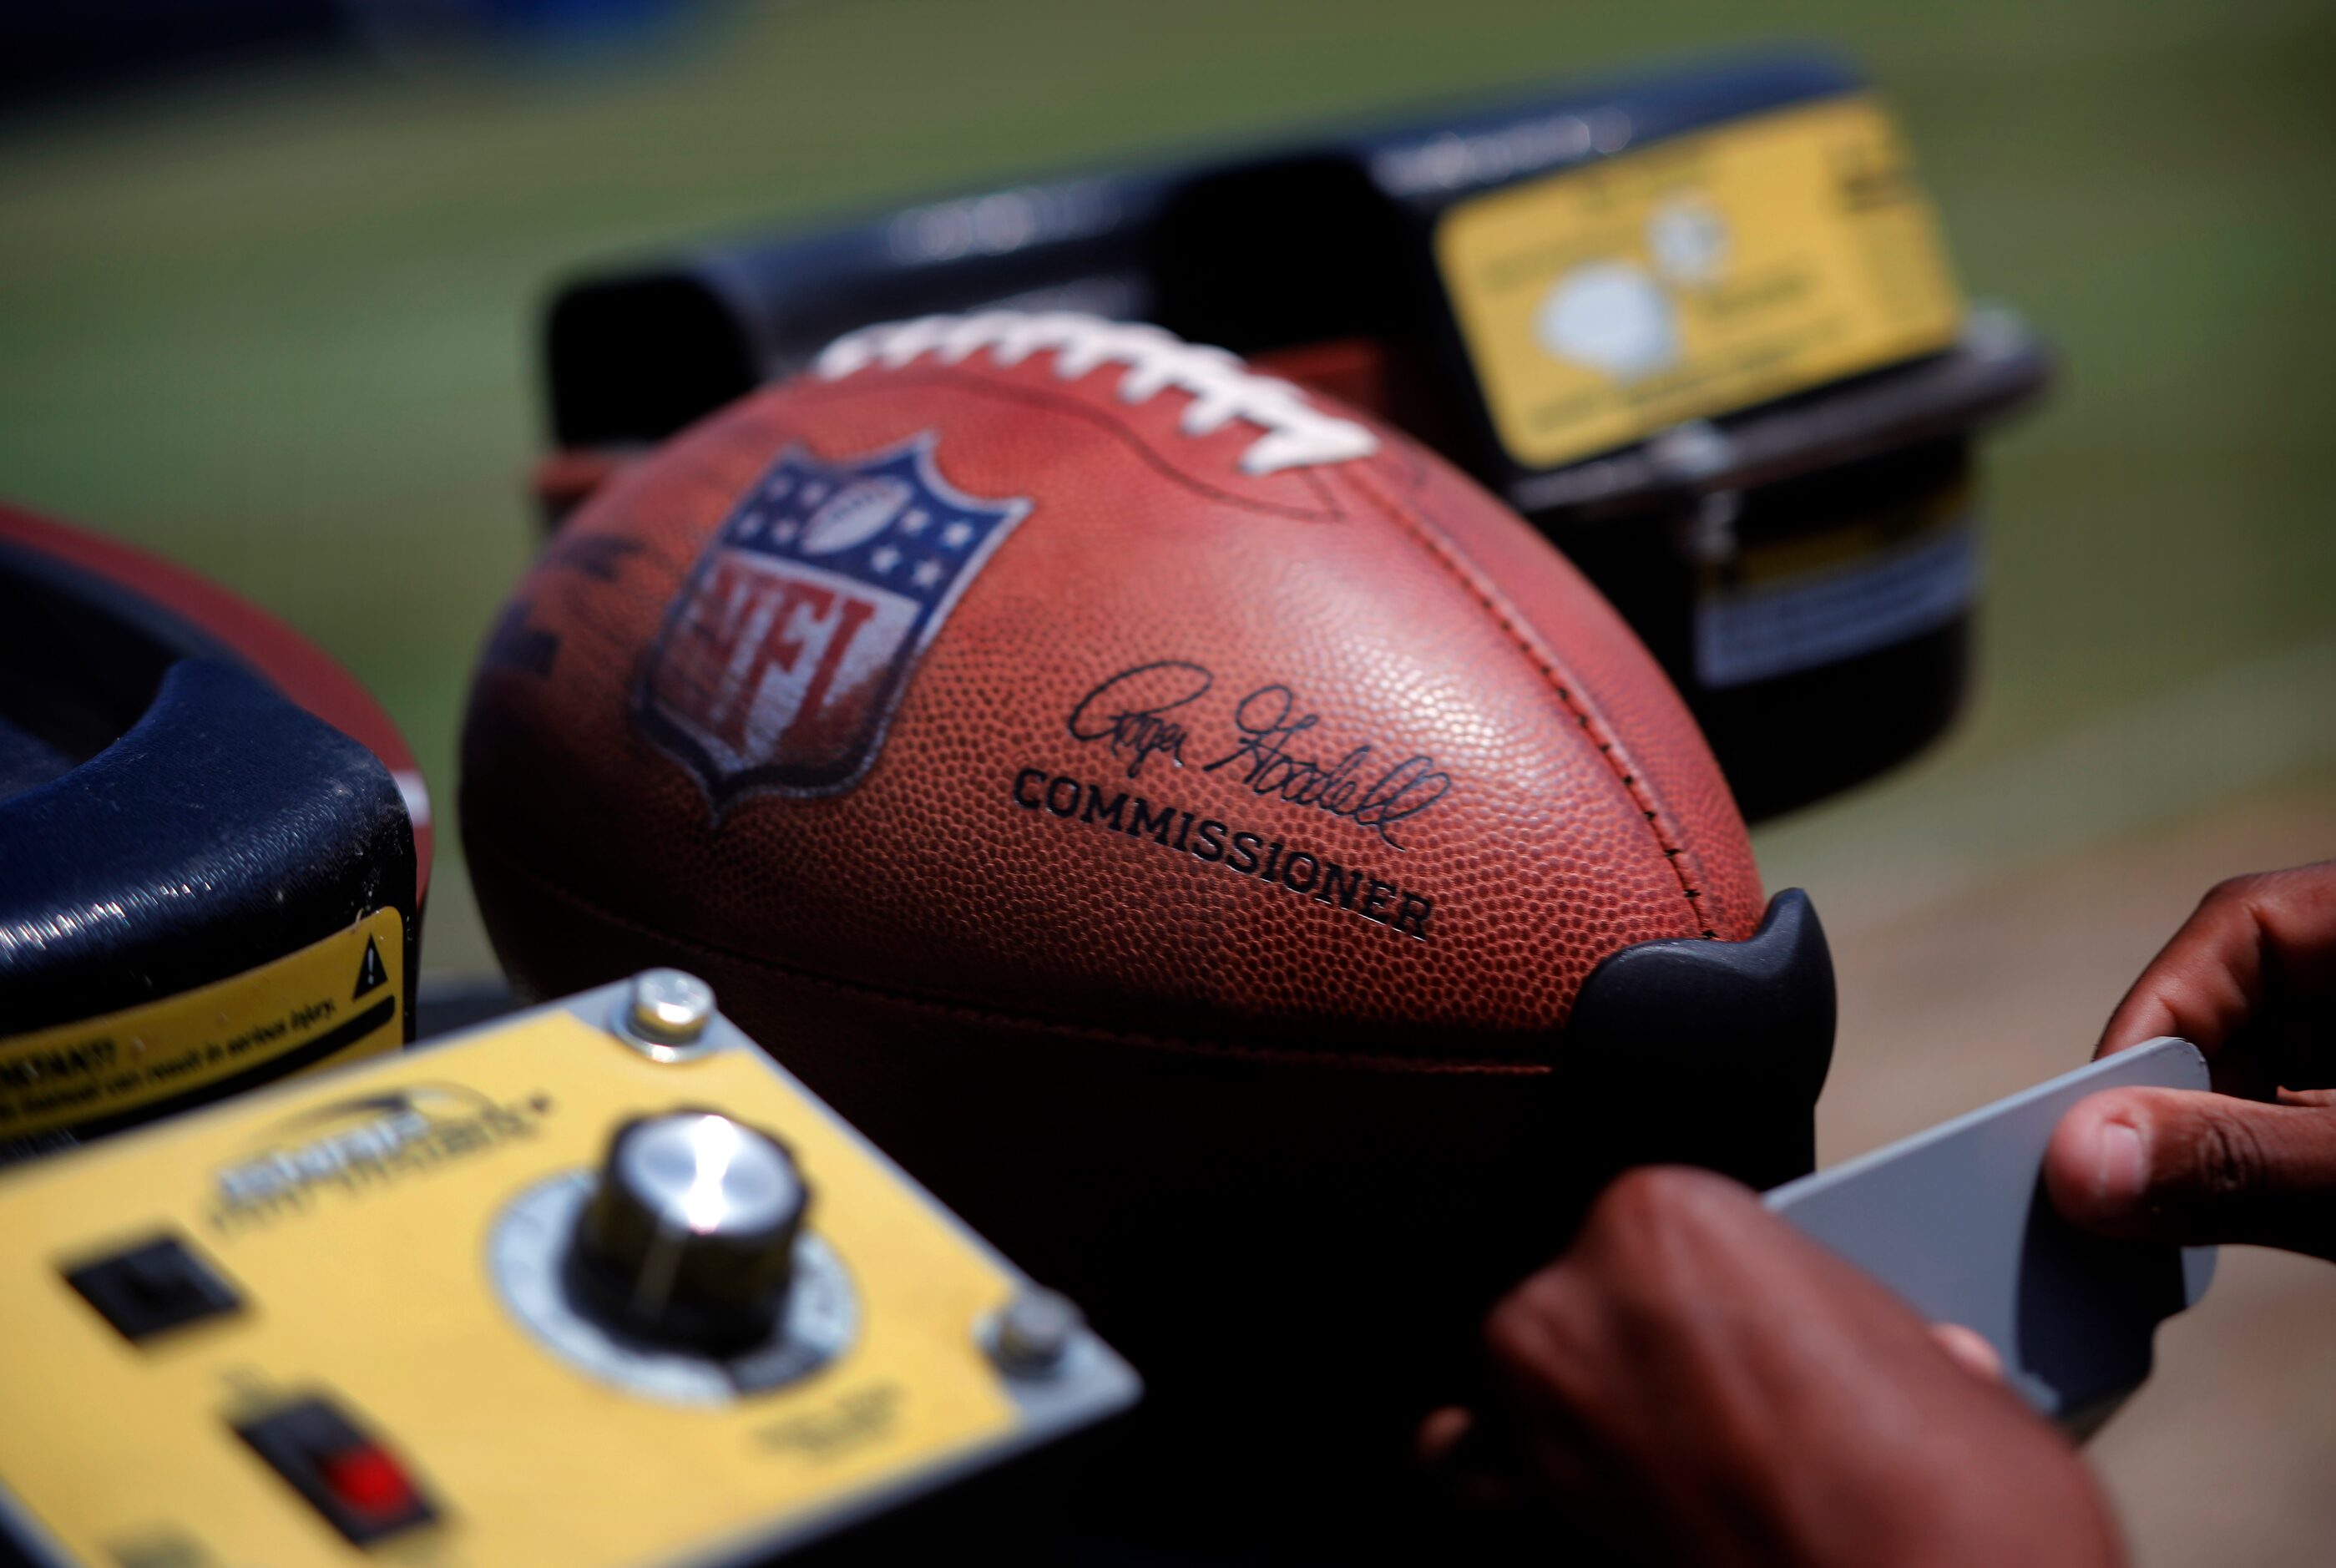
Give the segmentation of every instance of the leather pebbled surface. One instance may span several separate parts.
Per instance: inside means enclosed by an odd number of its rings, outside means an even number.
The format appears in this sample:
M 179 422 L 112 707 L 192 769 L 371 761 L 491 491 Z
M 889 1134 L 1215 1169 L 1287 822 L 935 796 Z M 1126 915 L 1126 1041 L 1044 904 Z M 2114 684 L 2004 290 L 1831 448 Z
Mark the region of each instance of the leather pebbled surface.
M 790 977 L 1007 1019 L 1173 1047 L 1416 1067 L 1543 1067 L 1582 979 L 1618 948 L 1658 938 L 1749 936 L 1763 907 L 1746 832 L 1684 706 L 1613 611 L 1552 549 L 1469 480 L 1383 427 L 1376 457 L 1251 478 L 1236 466 L 1257 431 L 1239 421 L 1197 439 L 1177 431 L 1183 393 L 1123 404 L 1116 365 L 1066 383 L 1046 354 L 1001 368 L 985 355 L 767 388 L 713 417 L 618 479 L 572 519 L 521 587 L 500 643 L 534 651 L 482 667 L 464 736 L 462 818 L 497 947 L 520 979 L 548 995 L 677 953 L 717 971 L 769 977 L 774 989 L 725 998 L 750 1032 L 784 1034 Z M 638 733 L 629 708 L 642 658 L 707 538 L 789 443 L 828 459 L 855 458 L 930 430 L 945 478 L 977 498 L 1028 498 L 1030 512 L 974 579 L 916 667 L 873 768 L 832 799 L 746 798 L 716 821 L 691 773 Z M 1219 820 L 1432 900 L 1426 939 L 1156 842 L 1016 803 L 1016 776 L 1031 767 Z M 1380 834 L 1202 766 L 1236 747 L 1236 699 L 1278 681 L 1319 721 L 1289 748 L 1328 764 L 1366 744 L 1379 769 L 1420 753 L 1453 779 L 1443 800 Z M 1127 757 L 1072 737 L 1066 720 L 1083 695 L 1119 670 L 1169 658 L 1206 666 L 1213 688 L 1188 709 L 1183 767 L 1155 754 L 1131 780 Z

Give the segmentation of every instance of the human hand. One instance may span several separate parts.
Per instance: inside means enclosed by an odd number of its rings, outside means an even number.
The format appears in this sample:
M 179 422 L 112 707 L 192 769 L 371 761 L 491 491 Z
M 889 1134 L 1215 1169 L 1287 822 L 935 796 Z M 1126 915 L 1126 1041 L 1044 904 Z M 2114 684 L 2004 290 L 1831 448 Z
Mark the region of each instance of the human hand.
M 2123 1088 L 2089 1096 L 2063 1116 L 2047 1154 L 2045 1182 L 2057 1208 L 2074 1223 L 2101 1234 L 2180 1243 L 2255 1242 L 2336 1260 L 2336 861 L 2236 879 L 2215 887 L 2140 976 L 2109 1020 L 2097 1055 L 2108 1055 L 2165 1034 L 2196 1043 L 2211 1063 L 2215 1093 Z
M 1531 1499 L 1561 1510 L 1572 1545 L 1588 1536 L 1626 1560 L 1717 1564 L 1970 1565 L 2092 1568 L 2121 1561 L 2115 1527 L 2096 1485 L 2064 1440 L 1991 1377 L 1974 1375 L 1970 1335 L 1940 1337 L 1879 1284 L 1768 1213 L 1748 1190 L 1706 1172 L 1653 1168 L 1624 1175 L 1601 1198 L 1572 1249 L 1497 1306 L 1484 1331 L 1500 1394 L 1481 1412 L 1440 1411 L 1421 1432 L 1424 1453 L 1449 1471 L 1469 1466 L 1475 1495 Z

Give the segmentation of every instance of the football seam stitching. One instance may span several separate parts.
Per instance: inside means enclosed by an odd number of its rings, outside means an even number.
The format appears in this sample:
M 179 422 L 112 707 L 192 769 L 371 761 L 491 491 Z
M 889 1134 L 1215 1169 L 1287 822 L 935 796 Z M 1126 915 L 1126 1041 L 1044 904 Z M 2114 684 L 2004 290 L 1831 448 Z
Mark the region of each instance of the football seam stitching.
M 1328 503 L 1324 511 L 1248 498 L 1218 488 L 1178 468 L 1154 449 L 1150 439 L 1114 414 L 1073 394 L 992 378 L 959 367 L 918 365 L 881 372 L 885 376 L 939 385 L 1000 397 L 1076 416 L 1114 435 L 1134 449 L 1142 459 L 1163 477 L 1221 503 L 1290 521 L 1312 522 L 1345 521 L 1347 515 L 1323 486 L 1313 486 Z M 871 394 L 886 390 L 868 379 L 849 382 L 798 383 L 788 388 L 793 394 L 828 399 Z M 1297 471 L 1290 477 L 1319 478 L 1309 471 Z
M 1552 652 L 1544 657 L 1537 640 L 1484 583 L 1480 574 L 1421 506 L 1399 504 L 1362 474 L 1356 475 L 1358 487 L 1380 511 L 1413 535 L 1488 613 L 1534 667 L 1590 738 L 1642 816 L 1661 853 L 1678 881 L 1700 936 L 1718 940 L 1718 930 L 1702 911 L 1702 891 L 1682 863 L 1688 854 L 1687 846 L 1666 829 L 1664 813 L 1634 763 L 1617 755 L 1622 743 L 1609 724 L 1575 696 L 1576 683 Z
M 825 975 L 688 936 L 661 930 L 629 917 L 568 886 L 502 846 L 487 843 L 487 852 L 557 897 L 593 915 L 655 940 L 763 970 L 813 987 L 896 1003 L 930 1012 L 1177 1054 L 1355 1069 L 1509 1076 L 1545 1076 L 1553 1070 L 1551 1063 L 1408 1057 L 1395 1052 L 1309 1050 L 1245 1046 L 1189 1037 L 1157 1035 L 967 1002 L 945 1000 L 891 987 Z
M 823 380 L 839 381 L 872 366 L 894 370 L 929 355 L 948 365 L 968 362 L 987 350 L 993 365 L 1007 369 L 1040 355 L 1053 359 L 1058 379 L 1077 381 L 1109 365 L 1124 368 L 1116 394 L 1122 403 L 1141 404 L 1173 387 L 1192 399 L 1179 422 L 1180 434 L 1204 438 L 1235 419 L 1260 430 L 1236 466 L 1251 476 L 1369 456 L 1379 445 L 1368 427 L 1316 405 L 1296 384 L 1262 373 L 1226 351 L 1190 343 L 1151 324 L 1113 321 L 1080 312 L 998 310 L 943 314 L 868 326 L 835 340 L 813 361 L 813 372 Z

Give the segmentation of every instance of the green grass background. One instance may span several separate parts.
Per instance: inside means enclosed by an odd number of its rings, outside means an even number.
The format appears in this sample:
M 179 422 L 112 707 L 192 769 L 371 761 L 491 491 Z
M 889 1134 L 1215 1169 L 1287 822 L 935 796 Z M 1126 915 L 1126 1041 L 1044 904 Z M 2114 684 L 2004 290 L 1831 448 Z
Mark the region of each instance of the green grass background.
M 541 437 L 534 331 L 550 280 L 579 263 L 679 238 L 1008 176 L 1211 143 L 1338 113 L 1744 41 L 1801 37 L 1840 43 L 1870 65 L 1909 127 L 1970 290 L 2015 301 L 2064 348 L 2069 372 L 2050 408 L 1994 447 L 1986 687 L 1943 766 L 1977 768 L 2205 673 L 2327 638 L 2336 628 L 2336 531 L 2328 523 L 2336 235 L 2336 19 L 2327 5 L 2217 0 L 1725 5 L 1721 0 L 1348 0 L 1344 3 L 809 0 L 712 13 L 680 44 L 577 67 L 395 73 L 346 60 L 272 68 L 17 119 L 0 134 L 0 493 L 161 550 L 272 607 L 333 650 L 383 697 L 414 742 L 451 831 L 453 740 L 472 655 L 532 543 L 521 476 Z M 487 954 L 447 831 L 428 940 L 432 968 L 478 966 Z

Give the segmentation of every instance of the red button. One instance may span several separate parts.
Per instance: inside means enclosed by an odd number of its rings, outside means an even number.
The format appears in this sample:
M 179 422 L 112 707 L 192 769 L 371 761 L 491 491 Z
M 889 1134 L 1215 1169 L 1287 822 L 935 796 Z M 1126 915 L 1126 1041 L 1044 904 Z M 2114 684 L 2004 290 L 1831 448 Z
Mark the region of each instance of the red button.
M 326 1458 L 318 1467 L 323 1480 L 335 1497 L 352 1511 L 365 1514 L 381 1515 L 401 1514 L 413 1506 L 416 1498 L 412 1484 L 394 1459 L 378 1448 L 362 1447 L 343 1450 Z

